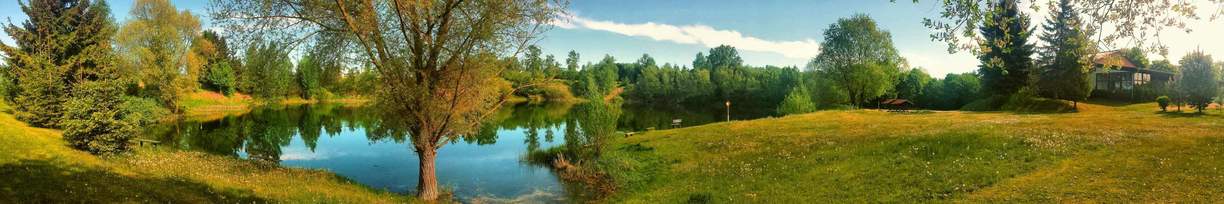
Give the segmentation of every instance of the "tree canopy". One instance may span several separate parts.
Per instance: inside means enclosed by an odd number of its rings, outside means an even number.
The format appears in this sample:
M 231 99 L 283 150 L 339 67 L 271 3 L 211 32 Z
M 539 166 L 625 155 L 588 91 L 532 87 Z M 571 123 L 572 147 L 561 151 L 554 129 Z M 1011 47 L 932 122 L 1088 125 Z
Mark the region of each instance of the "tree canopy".
M 875 97 L 883 95 L 893 87 L 901 65 L 903 61 L 894 46 L 889 32 L 878 28 L 876 22 L 868 16 L 861 14 L 857 14 L 851 17 L 839 19 L 836 23 L 830 25 L 824 32 L 824 40 L 820 45 L 821 53 L 815 57 L 810 65 L 818 71 L 821 77 L 827 77 L 835 82 L 837 86 L 849 96 L 851 105 L 857 105 Z

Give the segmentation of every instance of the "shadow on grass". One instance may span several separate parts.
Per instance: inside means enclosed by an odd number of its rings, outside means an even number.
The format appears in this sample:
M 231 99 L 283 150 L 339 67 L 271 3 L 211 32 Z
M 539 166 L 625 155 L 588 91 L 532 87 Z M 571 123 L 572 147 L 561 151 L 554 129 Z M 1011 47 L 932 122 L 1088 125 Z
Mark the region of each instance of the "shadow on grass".
M 1142 102 L 1136 102 L 1123 100 L 1111 99 L 1096 98 L 1092 98 L 1087 101 L 1080 102 L 1080 103 L 1097 105 L 1113 107 L 1122 107 L 1131 105 L 1139 103 L 1144 103 Z
M 58 165 L 52 162 L 36 160 L 25 160 L 17 163 L 0 165 L 0 203 L 77 203 L 81 202 L 94 203 L 268 203 L 269 201 L 256 197 L 249 192 L 214 189 L 203 184 L 179 179 L 164 179 L 131 177 L 89 167 Z
M 1155 114 L 1158 114 L 1164 117 L 1173 118 L 1197 118 L 1216 117 L 1220 117 L 1220 115 L 1214 115 L 1207 113 L 1210 111 L 1199 112 L 1191 110 L 1192 111 L 1156 111 Z

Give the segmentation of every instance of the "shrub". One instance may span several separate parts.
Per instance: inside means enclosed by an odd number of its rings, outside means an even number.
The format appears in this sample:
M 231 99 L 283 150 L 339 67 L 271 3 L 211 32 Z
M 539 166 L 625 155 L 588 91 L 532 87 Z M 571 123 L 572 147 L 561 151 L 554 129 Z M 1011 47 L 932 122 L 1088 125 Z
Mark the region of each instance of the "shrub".
M 1170 104 L 1170 98 L 1167 96 L 1160 96 L 1155 99 L 1161 109 L 1162 112 L 1167 111 L 1167 108 Z
M 121 107 L 123 103 L 123 86 L 110 79 L 110 81 L 98 81 L 84 82 L 77 85 L 71 97 L 64 106 L 63 136 L 70 145 L 78 149 L 84 150 L 94 154 L 111 154 L 126 151 L 130 140 L 135 137 L 138 132 L 138 123 L 127 117 L 127 113 Z
M 1000 110 L 1031 113 L 1049 113 L 1070 112 L 1076 109 L 1065 101 L 1038 97 L 1035 91 L 1031 88 L 1021 88 L 1020 90 L 1008 97 L 1008 101 L 1001 106 Z
M 129 97 L 124 97 L 120 108 L 125 115 L 125 118 L 141 126 L 146 125 L 154 124 L 164 117 L 170 114 L 170 110 L 158 105 L 157 101 L 147 98 L 127 96 Z
M 807 88 L 801 85 L 793 88 L 782 101 L 777 110 L 778 114 L 784 115 L 808 113 L 812 112 L 816 110 L 816 104 L 811 100 L 812 96 L 808 93 Z
M 539 89 L 544 98 L 549 101 L 570 101 L 575 99 L 574 94 L 570 92 L 570 87 L 564 83 L 558 82 L 550 82 L 540 86 Z
M 228 62 L 223 61 L 212 65 L 206 74 L 207 83 L 206 85 L 210 88 L 222 93 L 226 96 L 230 96 L 235 92 L 236 84 L 236 77 L 234 71 Z

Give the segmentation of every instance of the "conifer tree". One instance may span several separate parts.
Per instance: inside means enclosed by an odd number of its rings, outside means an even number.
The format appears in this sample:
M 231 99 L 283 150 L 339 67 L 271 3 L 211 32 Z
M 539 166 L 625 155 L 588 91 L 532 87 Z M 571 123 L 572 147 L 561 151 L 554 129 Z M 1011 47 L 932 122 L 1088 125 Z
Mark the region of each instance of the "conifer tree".
M 1030 81 L 1033 68 L 1031 56 L 1034 52 L 1034 46 L 1027 41 L 1031 34 L 1029 17 L 1020 12 L 1016 0 L 1003 0 L 999 2 L 991 2 L 993 9 L 988 13 L 983 25 L 979 29 L 983 39 L 980 44 L 981 52 L 978 57 L 981 62 L 979 69 L 984 92 L 995 95 L 1009 95 L 1028 85 Z
M 111 57 L 110 38 L 114 28 L 110 21 L 109 9 L 104 2 L 87 1 L 34 0 L 27 2 L 19 2 L 22 9 L 29 18 L 20 25 L 6 25 L 3 30 L 16 42 L 14 46 L 0 43 L 0 48 L 8 57 L 6 62 L 10 67 L 7 71 L 13 86 L 10 101 L 17 118 L 33 126 L 57 128 L 61 127 L 64 111 L 63 105 L 70 97 L 75 84 L 84 80 L 95 80 L 81 74 L 82 70 L 95 69 L 108 63 Z
M 1072 101 L 1077 105 L 1078 101 L 1086 100 L 1091 93 L 1092 83 L 1090 78 L 1091 68 L 1090 55 L 1094 52 L 1087 34 L 1083 28 L 1082 21 L 1070 0 L 1060 0 L 1057 10 L 1051 10 L 1051 17 L 1043 26 L 1044 32 L 1039 38 L 1047 44 L 1042 49 L 1040 61 L 1042 65 L 1038 74 L 1038 81 L 1039 93 L 1045 97 Z

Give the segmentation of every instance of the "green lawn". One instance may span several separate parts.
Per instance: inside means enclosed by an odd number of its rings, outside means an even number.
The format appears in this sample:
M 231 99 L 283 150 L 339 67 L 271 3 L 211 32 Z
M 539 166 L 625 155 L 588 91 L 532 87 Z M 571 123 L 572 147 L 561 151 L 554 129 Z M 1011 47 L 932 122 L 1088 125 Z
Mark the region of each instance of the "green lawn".
M 1216 109 L 1205 115 L 1160 113 L 1154 104 L 1116 105 L 1081 103 L 1082 112 L 1061 114 L 1033 114 L 953 112 L 911 113 L 889 113 L 874 111 L 831 111 L 777 118 L 722 123 L 679 129 L 655 131 L 616 141 L 611 151 L 603 157 L 599 165 L 617 182 L 618 192 L 608 199 L 613 202 L 645 203 L 711 202 L 716 203 L 800 203 L 824 201 L 866 202 L 1192 202 L 1208 202 L 1224 197 L 1224 119 Z
M 366 188 L 328 172 L 270 166 L 237 159 L 200 153 L 146 149 L 137 150 L 129 155 L 102 158 L 69 148 L 63 140 L 59 131 L 31 127 L 14 119 L 10 113 L 0 113 L 0 203 L 62 203 L 85 202 L 110 203 L 249 203 L 279 202 L 284 203 L 398 203 L 413 202 L 413 198 Z

